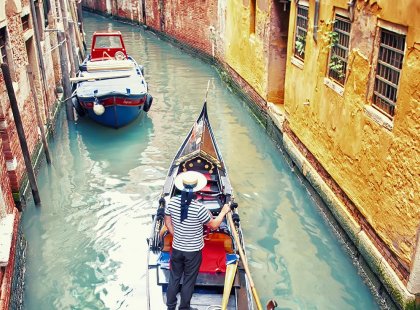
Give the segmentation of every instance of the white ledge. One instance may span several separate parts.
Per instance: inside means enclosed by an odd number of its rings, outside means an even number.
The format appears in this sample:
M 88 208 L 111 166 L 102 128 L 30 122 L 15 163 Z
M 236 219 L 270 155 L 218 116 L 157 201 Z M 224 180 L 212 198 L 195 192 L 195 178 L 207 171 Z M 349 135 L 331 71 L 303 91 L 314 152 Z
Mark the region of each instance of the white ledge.
M 8 265 L 12 240 L 14 224 L 14 219 L 15 215 L 13 214 L 9 214 L 5 217 L 0 219 L 0 267 L 4 267 Z
M 14 158 L 11 160 L 7 160 L 6 163 L 7 171 L 12 171 L 16 169 L 17 167 L 17 162 L 16 157 L 12 157 Z
M 388 130 L 392 131 L 393 127 L 393 121 L 389 119 L 389 118 L 379 111 L 370 105 L 364 105 L 364 110 L 366 115 L 368 116 L 381 126 L 387 129 Z
M 343 96 L 344 92 L 344 88 L 340 85 L 335 82 L 329 78 L 325 77 L 324 80 L 324 85 L 325 85 L 335 91 L 338 95 Z
M 293 56 L 291 58 L 291 63 L 301 69 L 305 68 L 304 67 L 304 62 L 301 60 Z

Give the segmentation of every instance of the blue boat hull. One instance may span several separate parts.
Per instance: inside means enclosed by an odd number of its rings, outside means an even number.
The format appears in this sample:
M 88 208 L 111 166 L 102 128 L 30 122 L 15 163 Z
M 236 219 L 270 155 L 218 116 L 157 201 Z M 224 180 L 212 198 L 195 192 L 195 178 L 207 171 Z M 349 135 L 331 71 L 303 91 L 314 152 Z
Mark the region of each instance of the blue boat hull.
M 91 108 L 86 110 L 87 114 L 90 118 L 96 122 L 109 127 L 118 128 L 122 127 L 132 122 L 138 117 L 142 110 L 142 106 L 126 106 L 115 105 L 111 106 L 107 106 L 103 114 L 98 116 Z

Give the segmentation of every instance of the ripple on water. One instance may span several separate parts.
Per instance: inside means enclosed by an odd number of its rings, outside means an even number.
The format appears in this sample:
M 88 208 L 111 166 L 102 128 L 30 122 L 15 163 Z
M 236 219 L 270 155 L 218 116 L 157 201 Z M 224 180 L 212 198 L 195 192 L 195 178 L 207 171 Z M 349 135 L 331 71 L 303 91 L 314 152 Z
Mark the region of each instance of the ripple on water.
M 142 29 L 86 13 L 84 21 L 86 36 L 89 40 L 94 30 L 122 30 L 128 51 L 136 60 L 145 65 L 145 73 L 154 102 L 150 111 L 126 127 L 116 130 L 98 125 L 86 119 L 80 119 L 73 123 L 66 123 L 64 110 L 60 115 L 54 138 L 49 145 L 53 162 L 52 166 L 41 167 L 38 178 L 42 207 L 38 209 L 29 204 L 23 215 L 22 226 L 28 242 L 25 291 L 25 309 L 144 309 L 146 297 L 146 239 L 151 229 L 151 216 L 155 211 L 169 165 L 201 109 L 209 79 L 211 83 L 207 99 L 209 116 L 232 182 L 239 208 L 250 266 L 256 286 L 263 301 L 274 297 L 283 309 L 376 309 L 375 301 L 340 244 L 325 222 L 304 186 L 295 176 L 279 152 L 241 100 L 230 92 L 220 80 L 213 68 L 175 48 Z

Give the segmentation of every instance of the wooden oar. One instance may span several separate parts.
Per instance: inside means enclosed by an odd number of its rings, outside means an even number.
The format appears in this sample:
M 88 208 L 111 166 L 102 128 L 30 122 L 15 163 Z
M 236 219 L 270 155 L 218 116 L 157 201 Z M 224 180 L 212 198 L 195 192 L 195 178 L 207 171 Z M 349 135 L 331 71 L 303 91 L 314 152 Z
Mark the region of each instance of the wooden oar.
M 222 304 L 221 308 L 222 310 L 226 310 L 227 308 L 231 290 L 233 285 L 237 269 L 238 264 L 238 260 L 233 264 L 228 264 L 226 270 L 225 275 L 224 288 L 222 300 Z
M 100 75 L 94 76 L 78 77 L 70 78 L 70 81 L 73 82 L 77 82 L 93 80 L 108 79 L 119 78 L 128 77 L 132 74 L 130 73 L 121 73 L 117 74 L 113 73 L 114 74 Z
M 258 310 L 263 310 L 262 306 L 253 281 L 248 267 L 247 260 L 246 258 L 243 250 L 241 244 L 235 225 L 232 218 L 232 212 L 228 212 L 227 214 L 227 218 L 233 234 L 235 241 L 237 245 L 241 260 L 242 260 L 243 264 L 251 289 L 256 305 Z

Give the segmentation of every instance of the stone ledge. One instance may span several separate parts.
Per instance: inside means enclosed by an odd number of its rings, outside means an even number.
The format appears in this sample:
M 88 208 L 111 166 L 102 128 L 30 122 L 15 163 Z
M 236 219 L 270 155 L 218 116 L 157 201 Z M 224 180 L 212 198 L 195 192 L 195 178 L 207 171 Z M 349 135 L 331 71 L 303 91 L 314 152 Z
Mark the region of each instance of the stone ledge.
M 380 279 L 382 284 L 394 301 L 402 309 L 414 309 L 415 296 L 409 292 L 392 268 L 381 254 L 361 227 L 353 218 L 345 206 L 325 182 L 285 132 L 283 135 L 283 144 L 286 151 L 301 172 L 321 197 L 340 225 L 345 231 L 363 257 L 374 274 Z
M 5 217 L 0 219 L 0 267 L 4 267 L 8 265 L 12 240 L 14 225 L 14 219 L 15 217 L 14 212 L 13 214 L 9 214 Z
M 271 118 L 274 124 L 278 127 L 281 132 L 283 132 L 283 124 L 285 120 L 285 113 L 284 111 L 280 106 L 270 102 L 267 102 L 268 112 L 269 117 Z

